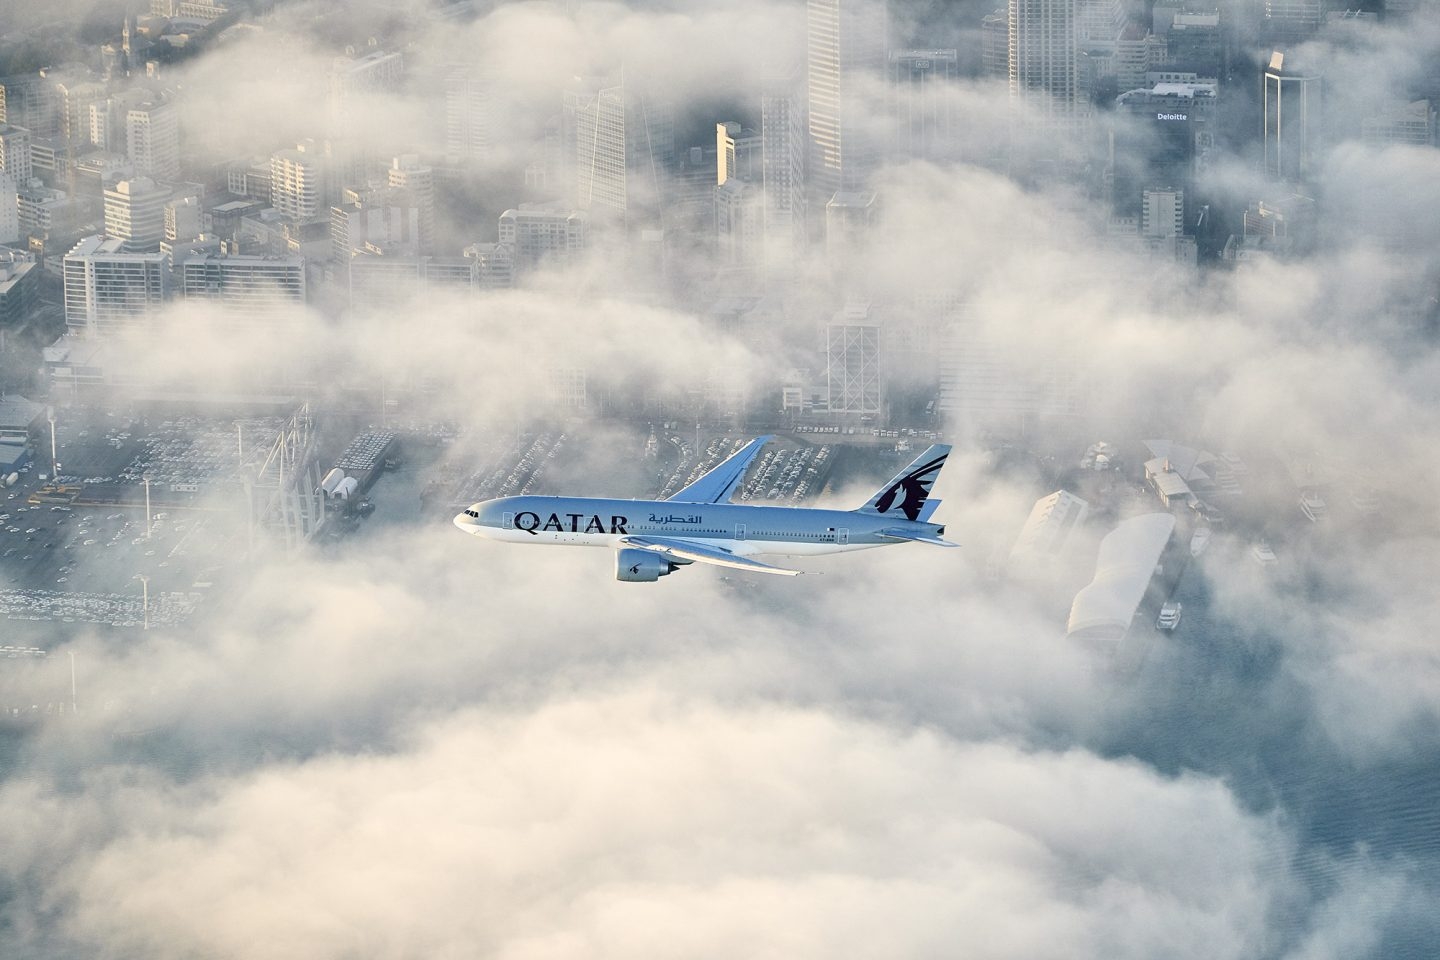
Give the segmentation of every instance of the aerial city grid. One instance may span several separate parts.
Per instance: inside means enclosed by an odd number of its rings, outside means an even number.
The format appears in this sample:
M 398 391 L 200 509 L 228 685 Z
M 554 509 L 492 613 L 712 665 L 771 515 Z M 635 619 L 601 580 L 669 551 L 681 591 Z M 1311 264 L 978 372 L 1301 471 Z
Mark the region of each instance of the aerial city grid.
M 5 958 L 884 957 L 1386 960 L 1440 956 L 1440 556 L 1440 286 L 1440 4 L 1433 0 L 278 0 L 14 0 L 0 5 L 0 952 Z M 533 550 L 540 540 L 610 549 Z

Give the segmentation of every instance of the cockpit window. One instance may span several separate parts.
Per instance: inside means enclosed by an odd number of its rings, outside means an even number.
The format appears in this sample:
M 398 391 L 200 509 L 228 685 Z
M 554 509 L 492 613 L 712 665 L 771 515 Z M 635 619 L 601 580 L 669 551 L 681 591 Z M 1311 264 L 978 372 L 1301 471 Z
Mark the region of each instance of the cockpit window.
M 463 511 L 467 516 L 478 519 L 478 512 L 472 509 L 467 509 Z

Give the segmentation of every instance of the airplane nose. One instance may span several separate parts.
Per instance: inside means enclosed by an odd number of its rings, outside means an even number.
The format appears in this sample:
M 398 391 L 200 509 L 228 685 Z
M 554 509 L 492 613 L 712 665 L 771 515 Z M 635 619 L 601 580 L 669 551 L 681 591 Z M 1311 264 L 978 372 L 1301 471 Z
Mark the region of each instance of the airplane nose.
M 467 533 L 474 533 L 480 524 L 477 519 L 466 513 L 462 512 L 453 518 L 454 525 L 461 530 Z

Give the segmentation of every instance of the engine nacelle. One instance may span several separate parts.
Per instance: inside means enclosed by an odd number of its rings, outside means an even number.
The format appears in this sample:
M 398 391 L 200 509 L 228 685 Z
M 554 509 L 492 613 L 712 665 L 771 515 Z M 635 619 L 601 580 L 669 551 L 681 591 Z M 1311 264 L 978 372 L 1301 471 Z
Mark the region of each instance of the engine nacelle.
M 654 582 L 676 569 L 677 565 L 658 554 L 651 551 L 629 548 L 618 550 L 616 554 L 616 579 L 625 582 Z

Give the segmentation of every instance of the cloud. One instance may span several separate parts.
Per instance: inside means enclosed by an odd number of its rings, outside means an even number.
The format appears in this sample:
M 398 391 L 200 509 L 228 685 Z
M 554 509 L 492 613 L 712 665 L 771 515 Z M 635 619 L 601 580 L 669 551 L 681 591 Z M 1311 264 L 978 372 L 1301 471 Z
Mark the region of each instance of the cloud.
M 1162 779 L 1140 767 L 1076 752 L 1034 753 L 1003 745 L 968 743 L 781 705 L 724 706 L 641 689 L 562 699 L 522 712 L 477 706 L 415 729 L 395 753 L 321 756 L 248 774 L 177 784 L 116 767 L 89 778 L 83 800 L 16 785 L 7 799 L 44 815 L 112 825 L 70 854 L 56 872 L 66 934 L 78 944 L 105 943 L 115 956 L 181 956 L 208 951 L 239 957 L 383 955 L 604 956 L 722 956 L 778 949 L 795 956 L 832 955 L 837 949 L 921 956 L 962 946 L 974 956 L 1151 956 L 1163 942 L 1182 956 L 1247 957 L 1260 942 L 1276 888 L 1268 866 L 1287 844 L 1274 824 L 1247 816 L 1214 781 Z

